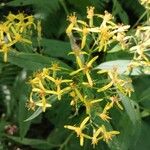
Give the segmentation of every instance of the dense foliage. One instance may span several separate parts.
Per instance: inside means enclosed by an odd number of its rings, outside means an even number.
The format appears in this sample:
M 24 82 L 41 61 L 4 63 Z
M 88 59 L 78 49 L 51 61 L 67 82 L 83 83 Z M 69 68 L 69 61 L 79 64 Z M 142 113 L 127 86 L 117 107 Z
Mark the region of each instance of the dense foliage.
M 146 150 L 150 149 L 149 139 L 150 121 L 150 60 L 150 0 L 81 0 L 6 0 L 0 2 L 1 21 L 0 26 L 0 120 L 0 149 L 4 150 L 11 149 L 17 150 L 21 149 L 26 150 L 78 150 L 82 149 L 89 150 L 93 149 L 112 150 Z

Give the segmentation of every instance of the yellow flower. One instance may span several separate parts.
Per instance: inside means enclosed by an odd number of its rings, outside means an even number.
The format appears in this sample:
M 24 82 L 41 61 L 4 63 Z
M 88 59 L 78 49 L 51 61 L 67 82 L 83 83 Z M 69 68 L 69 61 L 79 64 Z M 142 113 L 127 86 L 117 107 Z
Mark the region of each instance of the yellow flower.
M 108 115 L 110 114 L 107 112 L 103 112 L 98 116 L 103 120 L 109 122 L 110 118 L 111 119 Z
M 61 98 L 62 93 L 63 93 L 71 89 L 70 87 L 67 87 L 61 90 L 61 84 L 64 83 L 68 83 L 73 81 L 71 80 L 62 80 L 62 78 L 56 78 L 56 79 L 47 75 L 46 78 L 51 81 L 56 85 L 56 91 L 53 92 L 53 93 L 58 95 L 58 100 L 62 99 Z
M 110 88 L 113 84 L 112 80 L 110 83 L 97 90 L 97 92 L 100 92 L 105 91 Z
M 142 6 L 143 5 L 146 7 L 144 8 L 150 9 L 150 0 L 140 0 Z
M 83 66 L 83 56 L 84 54 L 88 55 L 85 51 L 81 51 L 78 47 L 78 49 L 73 49 L 73 52 L 68 53 L 70 54 L 74 54 L 76 58 L 76 61 L 79 67 L 82 68 Z
M 11 41 L 9 44 L 6 44 L 6 43 L 2 45 L 1 49 L 0 47 L 0 52 L 4 53 L 4 58 L 3 58 L 5 63 L 6 62 L 8 61 L 8 53 L 10 50 L 12 45 Z
M 87 17 L 89 20 L 89 26 L 92 27 L 93 26 L 93 22 L 94 10 L 95 8 L 91 6 L 89 7 L 87 7 Z
M 103 127 L 99 127 L 96 131 L 94 130 L 93 132 L 92 143 L 94 149 L 96 144 L 97 146 L 98 141 L 102 139 L 102 134 L 101 136 L 102 128 Z M 100 137 L 98 136 L 101 135 Z
M 76 84 L 72 82 L 71 84 L 70 82 L 70 86 L 73 93 L 74 92 L 77 97 L 83 102 L 84 102 L 84 96 L 82 96 L 81 92 L 78 90 L 80 89 L 78 89 Z
M 63 126 L 68 129 L 72 130 L 76 132 L 78 138 L 79 136 L 80 140 L 80 145 L 83 146 L 84 142 L 84 138 L 86 137 L 87 138 L 91 138 L 89 136 L 83 133 L 84 128 L 85 130 L 86 124 L 89 120 L 91 118 L 87 117 L 82 121 L 82 122 L 79 127 L 68 125 Z
M 110 13 L 106 11 L 104 12 L 105 14 L 104 15 L 96 14 L 94 15 L 101 18 L 103 19 L 103 20 L 100 27 L 105 26 L 106 26 L 107 23 L 111 25 L 115 26 L 115 22 L 114 24 L 111 20 L 113 19 L 112 13 L 111 15 Z
M 105 52 L 107 50 L 107 46 L 110 42 L 110 38 L 113 36 L 109 28 L 110 27 L 105 26 L 100 28 L 99 39 L 99 44 L 98 49 L 99 51 L 103 50 Z
M 110 96 L 110 100 L 113 102 L 111 102 L 113 106 L 115 103 L 118 107 L 119 108 L 122 110 L 123 110 L 123 108 L 119 102 L 120 101 L 122 100 L 119 100 L 118 96 L 112 96 L 111 98 Z
M 82 49 L 85 47 L 86 41 L 87 36 L 90 30 L 90 29 L 84 26 L 82 29 L 81 29 L 77 27 L 78 28 L 73 28 L 74 30 L 82 33 L 82 37 L 81 48 Z
M 7 43 L 12 41 L 12 39 L 11 34 L 9 30 L 11 25 L 7 20 L 6 22 L 4 22 L 0 23 L 0 40 L 3 41 L 5 42 L 3 43 Z
M 32 109 L 31 110 L 35 111 L 35 106 L 36 106 L 34 101 L 32 101 L 28 100 L 26 104 L 26 106 L 28 109 L 28 110 Z
M 142 60 L 149 62 L 149 58 L 147 57 L 150 55 L 146 54 L 146 51 L 148 51 L 148 47 L 150 42 L 150 39 L 149 42 L 147 41 L 145 42 L 138 45 L 134 46 L 130 48 L 130 51 L 136 53 L 134 55 L 134 59 L 137 60 L 143 61 Z M 146 43 L 147 42 L 148 42 L 148 44 Z
M 112 108 L 113 106 L 113 104 L 111 103 L 107 103 L 103 110 L 103 112 L 99 114 L 99 117 L 103 120 L 109 122 L 109 121 L 111 118 L 109 116 L 108 110 Z
M 14 42 L 13 40 L 14 44 L 17 42 L 23 42 L 28 44 L 32 44 L 32 42 L 31 41 L 27 39 L 22 37 L 22 35 L 18 33 L 14 33 Z M 13 29 L 13 31 L 14 31 L 14 30 Z
M 51 107 L 52 105 L 48 103 L 47 102 L 45 98 L 45 95 L 43 93 L 41 97 L 43 99 L 39 100 L 41 101 L 35 102 L 35 106 L 36 105 L 40 107 L 42 107 L 42 111 L 45 112 L 47 107 Z
M 106 129 L 104 125 L 102 125 L 102 133 L 103 135 L 102 136 L 104 141 L 107 143 L 110 141 L 108 140 L 112 140 L 112 137 L 120 133 L 119 131 L 106 131 Z
M 55 63 L 53 62 L 51 67 L 49 69 L 53 71 L 53 72 L 61 70 L 61 68 L 58 63 Z
M 30 99 L 27 101 L 26 106 L 28 109 L 28 110 L 32 109 L 31 110 L 35 111 L 35 105 L 36 107 L 35 103 L 32 98 L 33 92 L 31 92 L 30 95 Z
M 70 35 L 72 32 L 73 28 L 77 22 L 77 18 L 74 12 L 73 15 L 72 13 L 69 17 L 68 15 L 68 21 L 69 19 L 70 23 L 67 29 L 66 30 L 67 35 Z
M 7 17 L 6 15 L 6 19 L 10 22 L 12 22 L 16 19 L 16 15 L 15 15 L 10 12 L 9 13 Z
M 79 99 L 76 94 L 75 91 L 71 91 L 69 94 L 73 99 L 71 100 L 70 105 L 72 106 L 76 106 L 77 104 L 78 99 Z
M 85 74 L 89 83 L 91 87 L 93 86 L 93 82 L 91 78 L 90 73 L 92 66 L 92 65 L 96 60 L 98 57 L 99 56 L 96 56 L 93 58 L 88 62 L 81 68 L 75 71 L 74 71 L 70 74 L 71 76 L 76 74 L 80 72 L 81 71 Z
M 131 92 L 132 92 L 134 91 L 132 87 L 132 85 L 130 85 L 132 81 L 130 78 L 121 78 L 121 76 L 119 75 L 116 67 L 115 66 L 112 70 L 108 70 L 106 71 L 108 75 L 111 80 L 110 83 L 109 83 L 103 87 L 97 90 L 97 92 L 101 92 L 106 90 L 110 88 L 112 86 L 116 87 L 118 90 L 126 95 L 127 95 L 131 96 Z M 103 72 L 99 71 L 101 72 L 99 73 L 105 73 Z
M 84 27 L 82 31 L 82 36 L 81 49 L 83 49 L 85 47 L 87 35 L 89 32 L 88 28 Z
M 86 108 L 86 114 L 90 115 L 92 106 L 96 103 L 98 103 L 102 101 L 104 99 L 100 99 L 94 100 L 96 99 L 92 100 L 94 99 L 87 99 L 87 96 L 84 97 L 84 102 L 83 102 Z

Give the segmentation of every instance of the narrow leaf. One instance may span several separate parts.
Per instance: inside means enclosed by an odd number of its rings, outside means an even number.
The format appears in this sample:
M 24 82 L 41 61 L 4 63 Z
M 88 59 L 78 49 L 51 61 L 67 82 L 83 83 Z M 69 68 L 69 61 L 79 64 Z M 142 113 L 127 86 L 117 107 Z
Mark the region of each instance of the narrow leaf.
M 42 113 L 42 109 L 39 107 L 30 117 L 25 120 L 25 122 L 28 121 L 32 120 L 38 116 Z

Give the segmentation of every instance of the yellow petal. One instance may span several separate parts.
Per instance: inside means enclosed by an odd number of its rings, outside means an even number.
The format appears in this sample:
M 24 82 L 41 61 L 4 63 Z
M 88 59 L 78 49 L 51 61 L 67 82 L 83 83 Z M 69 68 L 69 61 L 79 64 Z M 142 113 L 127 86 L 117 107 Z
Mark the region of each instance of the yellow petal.
M 78 73 L 82 70 L 84 69 L 82 68 L 81 68 L 77 70 L 72 72 L 72 73 L 69 74 L 72 76 Z
M 96 56 L 90 60 L 87 65 L 88 67 L 92 67 L 91 66 L 96 60 L 99 56 Z
M 97 92 L 101 92 L 106 90 L 112 86 L 113 84 L 112 80 L 110 83 L 101 88 L 97 90 Z
M 89 116 L 85 118 L 82 122 L 80 126 L 81 129 L 83 129 L 85 125 L 88 121 L 90 118 Z
M 86 72 L 86 75 L 89 83 L 91 87 L 93 86 L 93 82 L 89 73 L 90 72 Z

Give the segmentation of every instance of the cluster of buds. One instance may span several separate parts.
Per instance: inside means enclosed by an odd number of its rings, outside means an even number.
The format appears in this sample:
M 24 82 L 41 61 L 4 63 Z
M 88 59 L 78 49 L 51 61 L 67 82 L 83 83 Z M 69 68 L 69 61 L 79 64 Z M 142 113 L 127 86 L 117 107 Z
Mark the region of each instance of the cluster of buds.
M 36 21 L 33 15 L 27 15 L 23 13 L 16 14 L 12 14 L 11 12 L 5 17 L 5 21 L 1 22 L 0 23 L 0 53 L 1 51 L 4 55 L 4 62 L 7 62 L 8 58 L 8 53 L 12 48 L 15 44 L 19 42 L 20 43 L 32 44 L 31 39 L 32 31 L 31 29 L 37 30 L 38 34 L 38 36 L 41 36 L 41 26 L 40 21 Z

